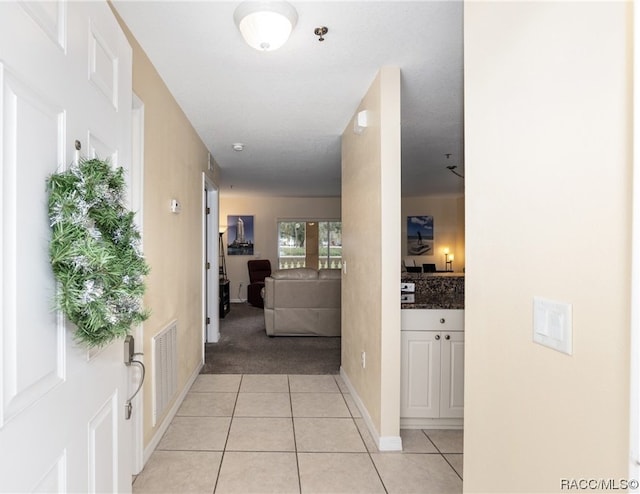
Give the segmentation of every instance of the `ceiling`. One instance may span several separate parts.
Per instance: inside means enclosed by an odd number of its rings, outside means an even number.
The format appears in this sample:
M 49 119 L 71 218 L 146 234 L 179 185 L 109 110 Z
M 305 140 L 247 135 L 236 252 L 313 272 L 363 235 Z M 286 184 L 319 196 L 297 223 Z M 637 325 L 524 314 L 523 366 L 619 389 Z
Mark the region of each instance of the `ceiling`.
M 275 52 L 260 52 L 246 45 L 234 22 L 233 14 L 240 1 L 138 1 L 113 0 L 113 5 L 134 34 L 221 169 L 221 192 L 226 195 L 340 196 L 341 136 L 381 66 L 399 66 L 402 74 L 402 192 L 404 196 L 453 194 L 463 193 L 463 179 L 453 174 L 446 166 L 457 166 L 456 171 L 464 176 L 463 133 L 463 1 L 374 1 L 291 1 L 299 17 L 288 43 Z M 313 30 L 321 25 L 329 28 L 322 43 Z M 243 152 L 233 151 L 232 143 L 244 143 Z

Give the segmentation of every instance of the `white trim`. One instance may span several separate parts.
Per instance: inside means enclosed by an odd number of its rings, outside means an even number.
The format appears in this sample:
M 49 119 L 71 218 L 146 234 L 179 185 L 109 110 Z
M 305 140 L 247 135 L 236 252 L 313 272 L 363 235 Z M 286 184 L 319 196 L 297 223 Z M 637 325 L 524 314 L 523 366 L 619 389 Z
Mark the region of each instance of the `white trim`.
M 154 435 L 144 451 L 144 464 L 146 464 L 157 447 L 163 436 L 167 430 L 190 389 L 198 376 L 203 366 L 203 362 L 201 361 L 188 380 L 185 386 L 160 424 L 156 428 Z
M 340 375 L 348 389 L 372 437 L 377 446 L 379 451 L 402 451 L 402 440 L 400 436 L 380 436 L 364 404 L 355 390 L 342 366 L 340 367 Z
M 464 429 L 464 423 L 462 418 L 414 418 L 400 417 L 400 429 Z
M 630 413 L 629 434 L 630 438 L 629 453 L 629 479 L 640 479 L 640 352 L 639 348 L 640 340 L 640 309 L 636 302 L 640 294 L 640 149 L 640 37 L 637 32 L 640 27 L 640 8 L 633 8 L 633 15 L 633 147 L 632 178 L 632 219 L 631 258 L 631 290 L 630 297 L 631 303 L 630 328 Z
M 379 451 L 402 451 L 402 440 L 400 436 L 381 436 L 379 438 L 378 447 Z

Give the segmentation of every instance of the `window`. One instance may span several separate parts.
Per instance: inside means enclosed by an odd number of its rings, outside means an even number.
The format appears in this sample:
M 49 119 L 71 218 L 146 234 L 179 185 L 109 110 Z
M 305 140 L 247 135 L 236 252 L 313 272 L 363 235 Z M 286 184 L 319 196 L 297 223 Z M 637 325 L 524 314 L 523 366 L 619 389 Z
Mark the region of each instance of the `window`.
M 278 239 L 279 243 L 278 250 L 278 261 L 279 269 L 288 269 L 298 267 L 305 267 L 306 255 L 305 243 L 306 235 L 306 222 L 302 221 L 280 221 L 278 224 Z
M 342 252 L 341 229 L 341 221 L 325 221 L 319 223 L 319 269 L 338 268 L 342 268 Z
M 341 222 L 333 220 L 329 221 L 325 220 L 320 221 L 310 220 L 289 220 L 278 222 L 278 269 L 287 269 L 299 267 L 308 267 L 322 269 L 340 269 L 342 264 L 341 259 Z

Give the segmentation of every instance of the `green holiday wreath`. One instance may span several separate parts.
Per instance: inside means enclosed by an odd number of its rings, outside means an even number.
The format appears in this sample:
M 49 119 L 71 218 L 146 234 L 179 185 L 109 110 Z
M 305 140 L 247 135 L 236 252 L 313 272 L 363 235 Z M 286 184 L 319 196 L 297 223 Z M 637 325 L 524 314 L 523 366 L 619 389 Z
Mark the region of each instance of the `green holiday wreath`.
M 100 347 L 128 334 L 132 326 L 146 319 L 149 315 L 142 307 L 142 296 L 145 290 L 144 277 L 150 271 L 140 249 L 140 235 L 134 223 L 134 214 L 123 205 L 123 196 L 125 187 L 124 172 L 122 168 L 113 169 L 107 160 L 90 159 L 71 165 L 68 170 L 51 175 L 46 182 L 49 194 L 48 211 L 52 233 L 49 252 L 51 265 L 59 286 L 56 305 L 77 328 L 75 334 L 76 338 L 90 347 Z

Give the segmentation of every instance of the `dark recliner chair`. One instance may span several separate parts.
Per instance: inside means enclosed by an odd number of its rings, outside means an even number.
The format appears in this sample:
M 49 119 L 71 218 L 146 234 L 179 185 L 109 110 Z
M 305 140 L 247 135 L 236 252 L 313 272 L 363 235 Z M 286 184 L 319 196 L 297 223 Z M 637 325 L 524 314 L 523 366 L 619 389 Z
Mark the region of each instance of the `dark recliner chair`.
M 271 265 L 269 260 L 249 260 L 247 264 L 248 265 L 249 279 L 249 284 L 247 288 L 247 300 L 253 306 L 262 308 L 264 307 L 264 303 L 262 295 L 262 290 L 265 285 L 264 279 L 271 275 Z

